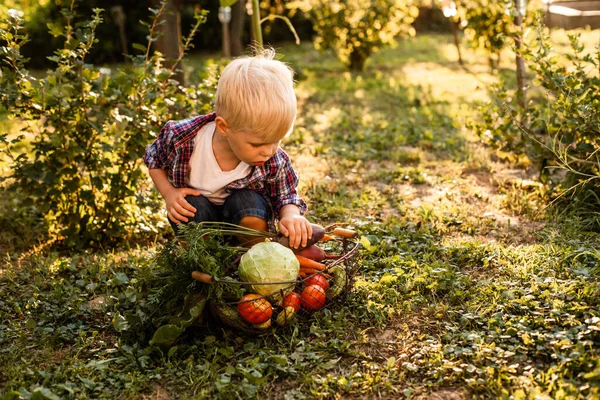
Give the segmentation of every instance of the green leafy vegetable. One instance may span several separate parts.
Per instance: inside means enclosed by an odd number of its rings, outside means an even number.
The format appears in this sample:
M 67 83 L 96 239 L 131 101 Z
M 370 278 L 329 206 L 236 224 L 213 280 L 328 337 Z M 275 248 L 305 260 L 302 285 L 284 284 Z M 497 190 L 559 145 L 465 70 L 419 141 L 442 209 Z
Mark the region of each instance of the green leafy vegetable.
M 289 282 L 294 282 L 297 278 L 300 266 L 292 250 L 276 242 L 263 242 L 255 245 L 242 256 L 239 267 L 239 272 L 240 276 L 243 281 L 260 283 L 267 282 L 286 282 L 281 284 L 261 285 L 253 285 L 252 287 L 257 294 L 266 295 L 282 290 L 288 292 L 292 290 L 294 284 Z

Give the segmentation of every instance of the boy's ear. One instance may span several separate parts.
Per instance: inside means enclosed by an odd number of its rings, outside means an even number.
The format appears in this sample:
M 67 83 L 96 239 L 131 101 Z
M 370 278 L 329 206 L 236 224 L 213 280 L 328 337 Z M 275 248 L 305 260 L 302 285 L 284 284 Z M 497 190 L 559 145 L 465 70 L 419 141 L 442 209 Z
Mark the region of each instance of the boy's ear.
M 227 136 L 228 132 L 228 126 L 226 121 L 221 117 L 216 117 L 215 122 L 216 128 L 219 133 L 224 136 Z

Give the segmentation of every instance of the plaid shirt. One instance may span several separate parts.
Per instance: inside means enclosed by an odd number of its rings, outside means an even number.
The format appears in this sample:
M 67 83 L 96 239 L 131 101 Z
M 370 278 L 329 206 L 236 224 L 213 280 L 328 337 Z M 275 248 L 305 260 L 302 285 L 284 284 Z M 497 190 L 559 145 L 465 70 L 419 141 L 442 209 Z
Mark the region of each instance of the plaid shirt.
M 169 180 L 174 187 L 186 187 L 185 178 L 189 176 L 190 166 L 189 162 L 194 148 L 194 140 L 199 130 L 206 124 L 215 120 L 216 114 L 212 113 L 177 121 L 168 121 L 161 130 L 156 141 L 147 146 L 143 160 L 149 169 L 162 169 L 166 171 Z M 276 219 L 284 205 L 293 204 L 299 207 L 301 214 L 305 213 L 308 205 L 297 195 L 298 176 L 293 168 L 288 155 L 279 147 L 275 154 L 261 166 L 253 166 L 249 175 L 233 182 L 225 187 L 226 192 L 231 192 L 231 190 L 248 188 L 258 192 L 270 203 Z M 271 228 L 274 221 L 270 221 Z

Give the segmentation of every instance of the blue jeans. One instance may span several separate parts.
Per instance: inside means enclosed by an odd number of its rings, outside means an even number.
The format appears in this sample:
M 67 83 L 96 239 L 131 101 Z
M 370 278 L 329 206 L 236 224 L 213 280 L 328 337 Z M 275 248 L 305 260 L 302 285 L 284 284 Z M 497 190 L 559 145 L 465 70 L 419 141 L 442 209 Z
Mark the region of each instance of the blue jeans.
M 247 216 L 253 216 L 258 217 L 266 221 L 269 219 L 271 212 L 270 206 L 263 196 L 257 192 L 249 189 L 240 189 L 233 191 L 225 200 L 224 205 L 218 205 L 211 203 L 205 196 L 186 196 L 186 200 L 196 209 L 196 213 L 193 218 L 189 218 L 189 222 L 196 222 L 211 221 L 226 222 L 235 224 L 239 224 L 240 220 Z M 168 219 L 176 235 L 178 235 L 177 225 Z

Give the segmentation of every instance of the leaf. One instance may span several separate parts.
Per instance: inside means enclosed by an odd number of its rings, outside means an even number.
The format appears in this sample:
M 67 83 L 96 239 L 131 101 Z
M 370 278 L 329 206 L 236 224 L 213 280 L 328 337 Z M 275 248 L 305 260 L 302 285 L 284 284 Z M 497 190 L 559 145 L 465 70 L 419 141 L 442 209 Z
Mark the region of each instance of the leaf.
M 523 333 L 521 336 L 522 339 L 524 344 L 527 345 L 532 344 L 534 343 L 531 337 L 528 333 Z
M 83 69 L 82 75 L 85 80 L 93 80 L 97 79 L 101 75 L 99 71 L 91 69 L 92 68 L 87 68 Z
M 288 362 L 287 357 L 284 355 L 274 355 L 269 358 L 269 360 L 274 362 L 283 367 L 287 366 Z
M 147 47 L 141 44 L 137 43 L 133 43 L 132 46 L 134 49 L 139 50 L 143 52 L 145 52 L 147 49 Z
M 79 380 L 89 389 L 94 389 L 96 386 L 95 382 L 92 380 L 85 378 L 79 377 Z
M 86 367 L 94 368 L 97 369 L 102 370 L 107 368 L 112 361 L 121 359 L 121 357 L 115 357 L 111 358 L 102 360 L 92 360 L 87 363 Z
M 366 236 L 361 236 L 360 241 L 360 242 L 364 248 L 368 251 L 372 251 L 373 248 L 369 240 Z
M 114 327 L 116 331 L 120 333 L 120 332 L 127 331 L 130 327 L 128 322 L 125 317 L 124 317 L 119 313 L 117 312 L 114 316 L 112 320 L 113 327 Z
M 155 333 L 150 341 L 151 344 L 162 346 L 169 346 L 173 344 L 179 337 L 184 331 L 184 329 L 172 324 L 168 324 L 160 327 Z
M 384 275 L 380 278 L 379 283 L 382 284 L 393 283 L 397 281 L 397 277 L 394 276 L 388 273 L 384 273 Z
M 223 7 L 229 7 L 235 4 L 238 0 L 220 0 L 220 6 Z
M 125 284 L 129 283 L 129 280 L 126 274 L 121 272 L 117 272 L 119 273 L 115 273 L 114 276 L 116 281 L 121 284 Z
M 395 366 L 396 362 L 396 358 L 393 356 L 392 356 L 388 358 L 386 364 L 388 369 L 393 369 Z
M 208 299 L 204 298 L 193 307 L 189 310 L 190 315 L 195 319 L 201 315 L 204 309 L 207 300 Z
M 63 29 L 59 24 L 52 22 L 54 23 L 47 23 L 46 25 L 50 34 L 55 37 L 58 37 L 64 34 Z
M 43 387 L 35 389 L 32 393 L 31 398 L 32 399 L 41 399 L 56 400 L 60 400 L 61 398 L 55 394 L 49 389 L 44 387 Z

